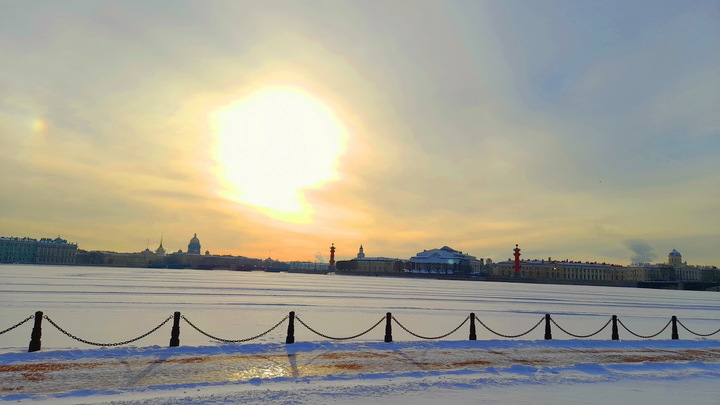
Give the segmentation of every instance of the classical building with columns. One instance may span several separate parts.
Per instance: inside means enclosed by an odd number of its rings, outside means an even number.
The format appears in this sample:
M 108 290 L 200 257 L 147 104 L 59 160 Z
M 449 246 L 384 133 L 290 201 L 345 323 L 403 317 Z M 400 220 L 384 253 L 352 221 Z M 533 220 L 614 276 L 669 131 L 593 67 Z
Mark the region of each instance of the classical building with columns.
M 447 246 L 437 249 L 426 250 L 419 252 L 408 260 L 408 272 L 417 273 L 446 274 L 476 274 L 481 273 L 484 269 L 484 259 L 478 259 L 474 256 L 453 249 Z
M 624 267 L 620 265 L 606 263 L 573 261 L 569 260 L 546 259 L 521 260 L 519 271 L 515 273 L 515 261 L 511 260 L 499 262 L 493 270 L 493 276 L 512 277 L 561 282 L 566 281 L 601 282 L 634 281 L 629 279 Z
M 59 237 L 54 239 L 50 238 L 42 238 L 39 240 L 26 237 L 21 238 L 15 237 L 0 237 L 0 263 L 52 264 L 72 264 L 76 263 L 77 245 Z

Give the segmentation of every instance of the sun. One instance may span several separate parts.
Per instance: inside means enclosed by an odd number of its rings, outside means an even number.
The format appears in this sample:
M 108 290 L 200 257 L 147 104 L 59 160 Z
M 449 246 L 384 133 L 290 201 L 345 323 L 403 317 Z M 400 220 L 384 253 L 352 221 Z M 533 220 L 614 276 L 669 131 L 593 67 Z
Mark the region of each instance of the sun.
M 317 188 L 339 178 L 338 169 L 339 157 L 345 152 L 348 135 L 343 125 L 334 112 L 316 98 L 299 89 L 291 88 L 264 89 L 228 106 L 218 113 L 215 120 L 217 139 L 216 155 L 219 166 L 219 179 L 222 185 L 221 195 L 241 203 L 254 206 L 272 217 L 295 222 L 309 222 L 312 208 L 305 198 L 302 190 Z

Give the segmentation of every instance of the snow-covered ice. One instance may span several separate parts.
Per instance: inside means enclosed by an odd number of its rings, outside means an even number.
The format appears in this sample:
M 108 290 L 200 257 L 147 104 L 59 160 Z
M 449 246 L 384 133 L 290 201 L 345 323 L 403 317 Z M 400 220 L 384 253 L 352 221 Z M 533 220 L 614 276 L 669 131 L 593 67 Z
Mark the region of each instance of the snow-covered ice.
M 41 352 L 27 353 L 32 321 L 0 336 L 0 399 L 9 402 L 162 404 L 166 403 L 391 404 L 432 404 L 442 401 L 453 404 L 496 403 L 675 404 L 682 401 L 698 404 L 720 404 L 720 391 L 714 381 L 720 376 L 720 343 L 717 335 L 702 340 L 680 329 L 681 340 L 670 340 L 669 328 L 653 340 L 641 340 L 620 329 L 621 341 L 611 341 L 609 328 L 590 339 L 576 340 L 554 328 L 552 341 L 543 340 L 542 326 L 521 339 L 501 339 L 478 325 L 478 341 L 468 341 L 468 324 L 443 340 L 421 340 L 394 326 L 392 343 L 383 343 L 383 324 L 360 338 L 347 341 L 328 341 L 296 323 L 296 344 L 284 345 L 286 324 L 258 339 L 240 344 L 217 343 L 181 322 L 180 347 L 167 347 L 170 336 L 170 322 L 149 336 L 127 346 L 98 348 L 70 339 L 44 321 Z M 437 336 L 455 328 L 472 312 L 493 329 L 509 334 L 526 331 L 546 313 L 571 332 L 587 334 L 601 327 L 613 313 L 639 334 L 655 334 L 674 314 L 693 330 L 706 333 L 720 328 L 720 294 L 709 292 L 645 290 L 625 288 L 489 283 L 481 282 L 236 272 L 8 265 L 0 267 L 2 330 L 40 310 L 73 334 L 90 341 L 117 342 L 141 335 L 177 310 L 216 337 L 235 339 L 258 335 L 294 310 L 310 326 L 330 336 L 350 336 L 370 327 L 390 311 L 411 330 L 425 336 Z

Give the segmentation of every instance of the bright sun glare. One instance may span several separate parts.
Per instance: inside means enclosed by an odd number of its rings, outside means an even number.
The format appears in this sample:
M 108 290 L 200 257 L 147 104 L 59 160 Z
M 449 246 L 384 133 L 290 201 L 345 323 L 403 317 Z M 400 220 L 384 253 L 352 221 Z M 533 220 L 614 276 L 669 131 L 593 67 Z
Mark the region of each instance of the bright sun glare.
M 345 151 L 347 140 L 346 130 L 332 111 L 315 98 L 300 90 L 292 88 L 277 88 L 260 91 L 222 110 L 217 117 L 218 148 L 216 152 L 221 169 L 220 177 L 224 186 L 223 195 L 233 200 L 258 207 L 272 217 L 295 222 L 308 222 L 312 210 L 303 195 L 302 190 L 317 188 L 328 182 L 338 178 L 337 167 L 339 156 Z

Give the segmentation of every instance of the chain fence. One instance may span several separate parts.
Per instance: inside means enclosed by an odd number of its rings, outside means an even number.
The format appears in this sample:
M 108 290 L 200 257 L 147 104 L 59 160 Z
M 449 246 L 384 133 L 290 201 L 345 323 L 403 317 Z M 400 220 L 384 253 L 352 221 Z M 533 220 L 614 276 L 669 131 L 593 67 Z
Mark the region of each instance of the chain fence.
M 34 315 L 30 315 L 29 317 L 18 323 L 0 332 L 0 335 L 9 332 L 18 327 L 31 320 L 35 318 L 35 316 Z
M 149 331 L 133 339 L 126 340 L 121 342 L 113 343 L 102 343 L 92 342 L 88 340 L 83 339 L 76 336 L 62 328 L 46 315 L 43 315 L 43 319 L 47 321 L 58 330 L 68 337 L 76 340 L 80 342 L 94 346 L 100 346 L 109 347 L 120 346 L 125 345 L 129 343 L 135 342 L 151 334 L 157 330 L 170 321 L 174 317 L 169 316 L 157 326 L 153 328 Z
M 112 347 L 119 346 L 135 342 L 151 334 L 156 331 L 168 322 L 174 317 L 170 316 L 163 321 L 157 326 L 146 333 L 135 338 L 120 342 L 112 343 L 99 343 L 86 340 L 78 337 L 70 333 L 62 328 L 46 315 L 43 315 L 43 319 L 47 320 L 48 322 L 62 333 L 71 338 L 77 341 L 87 344 L 97 346 L 108 347 Z
M 368 329 L 358 334 L 352 336 L 346 337 L 334 337 L 323 334 L 312 328 L 303 321 L 297 316 L 294 318 L 301 324 L 309 330 L 319 336 L 332 340 L 348 340 L 360 337 L 368 333 L 374 329 L 384 321 L 385 317 L 382 318 L 376 323 Z
M 639 338 L 649 339 L 657 336 L 667 329 L 668 326 L 672 323 L 672 319 L 668 321 L 666 325 L 658 332 L 654 334 L 650 335 L 641 335 L 636 333 L 632 331 L 628 328 L 624 324 L 619 318 L 617 321 L 626 331 Z
M 400 326 L 404 330 L 408 333 L 415 337 L 422 339 L 430 340 L 434 340 L 444 338 L 454 333 L 467 323 L 471 316 L 466 317 L 464 321 L 454 329 L 447 333 L 439 336 L 433 337 L 428 337 L 417 334 L 411 331 L 407 328 L 401 323 L 392 315 L 392 320 Z
M 702 337 L 706 337 L 711 336 L 720 332 L 720 329 L 708 334 L 703 334 L 695 332 L 686 327 L 678 318 L 677 323 L 684 329 L 688 332 L 696 336 Z
M 527 331 L 517 334 L 503 334 L 491 328 L 472 313 L 468 316 L 456 327 L 447 333 L 437 336 L 424 336 L 412 331 L 389 312 L 367 329 L 355 335 L 344 337 L 331 336 L 320 332 L 306 323 L 292 312 L 284 317 L 272 327 L 257 335 L 242 339 L 226 339 L 215 336 L 203 330 L 178 312 L 166 318 L 151 330 L 135 338 L 119 342 L 107 343 L 95 342 L 78 337 L 63 328 L 48 316 L 39 311 L 12 326 L 0 332 L 0 336 L 7 333 L 34 319 L 35 325 L 31 338 L 30 351 L 40 350 L 40 343 L 41 333 L 40 322 L 44 319 L 60 332 L 72 339 L 89 345 L 107 347 L 120 346 L 135 342 L 155 332 L 175 317 L 170 346 L 179 346 L 179 323 L 181 318 L 191 327 L 201 334 L 211 339 L 227 343 L 241 343 L 251 341 L 262 337 L 275 330 L 288 320 L 288 335 L 286 343 L 294 343 L 294 319 L 311 332 L 321 337 L 332 340 L 349 340 L 361 337 L 369 333 L 386 321 L 386 342 L 392 341 L 391 323 L 394 322 L 407 333 L 419 339 L 435 340 L 444 338 L 458 331 L 470 321 L 470 340 L 476 340 L 475 329 L 475 321 L 493 334 L 504 338 L 513 339 L 527 335 L 535 330 L 545 321 L 545 340 L 552 339 L 551 324 L 566 334 L 575 338 L 589 338 L 597 335 L 604 330 L 612 323 L 613 334 L 612 339 L 618 341 L 618 324 L 626 331 L 637 338 L 646 339 L 657 337 L 672 325 L 672 339 L 678 339 L 677 324 L 690 334 L 700 337 L 708 337 L 720 333 L 720 328 L 710 333 L 701 333 L 693 331 L 674 316 L 656 333 L 648 335 L 639 334 L 629 328 L 618 318 L 614 315 L 597 330 L 588 334 L 579 334 L 573 333 L 564 328 L 548 314 L 544 316 Z
M 590 334 L 584 335 L 580 335 L 572 333 L 563 328 L 551 317 L 550 320 L 556 327 L 565 333 L 573 337 L 578 338 L 587 338 L 592 337 L 598 334 L 606 328 L 612 321 L 612 317 L 598 330 L 597 331 Z
M 489 327 L 478 318 L 475 319 L 485 328 L 492 333 L 498 336 L 500 336 L 506 338 L 515 338 L 523 336 L 528 334 L 537 328 L 545 319 L 545 317 L 543 317 L 531 328 L 527 331 L 516 335 L 508 335 L 500 333 L 494 330 Z
M 229 339 L 225 339 L 214 336 L 204 331 L 198 327 L 183 315 L 181 315 L 181 318 L 197 331 L 205 336 L 210 338 L 216 340 L 227 343 L 241 343 L 257 339 L 266 335 L 274 330 L 287 320 L 289 316 L 287 315 L 272 327 L 269 329 L 255 336 L 249 338 L 233 340 Z

